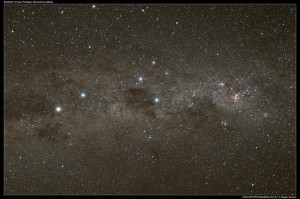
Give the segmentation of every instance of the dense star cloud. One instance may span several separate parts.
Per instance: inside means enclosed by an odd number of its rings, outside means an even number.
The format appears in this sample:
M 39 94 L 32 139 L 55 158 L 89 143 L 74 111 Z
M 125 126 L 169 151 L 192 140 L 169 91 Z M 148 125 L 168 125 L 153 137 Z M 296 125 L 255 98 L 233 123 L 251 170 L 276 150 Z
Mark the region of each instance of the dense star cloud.
M 4 10 L 4 194 L 206 194 L 223 195 L 232 194 L 249 195 L 296 194 L 295 152 L 296 63 L 295 48 L 296 44 L 295 5 L 163 5 L 125 4 L 121 5 L 81 4 L 5 4 Z

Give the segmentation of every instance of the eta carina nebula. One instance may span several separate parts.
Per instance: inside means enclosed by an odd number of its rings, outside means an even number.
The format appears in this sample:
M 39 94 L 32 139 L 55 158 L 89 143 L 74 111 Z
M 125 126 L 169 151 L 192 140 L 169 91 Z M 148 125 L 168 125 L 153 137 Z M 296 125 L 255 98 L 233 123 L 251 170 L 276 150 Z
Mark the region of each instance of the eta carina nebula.
M 295 5 L 208 5 L 100 4 L 4 4 L 4 191 L 6 195 L 101 195 L 105 194 L 120 195 L 184 194 L 191 195 L 296 195 L 295 157 L 296 135 L 295 105 L 296 101 Z

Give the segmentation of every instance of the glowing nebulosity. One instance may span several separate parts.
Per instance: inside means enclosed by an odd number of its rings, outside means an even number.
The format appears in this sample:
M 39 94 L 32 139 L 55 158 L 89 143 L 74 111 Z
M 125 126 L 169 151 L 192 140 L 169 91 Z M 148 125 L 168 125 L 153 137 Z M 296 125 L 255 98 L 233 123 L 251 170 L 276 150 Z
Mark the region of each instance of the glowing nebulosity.
M 230 97 L 234 100 L 232 101 L 236 103 L 239 102 L 240 102 L 241 98 L 241 94 L 239 93 L 237 93 L 233 95 Z

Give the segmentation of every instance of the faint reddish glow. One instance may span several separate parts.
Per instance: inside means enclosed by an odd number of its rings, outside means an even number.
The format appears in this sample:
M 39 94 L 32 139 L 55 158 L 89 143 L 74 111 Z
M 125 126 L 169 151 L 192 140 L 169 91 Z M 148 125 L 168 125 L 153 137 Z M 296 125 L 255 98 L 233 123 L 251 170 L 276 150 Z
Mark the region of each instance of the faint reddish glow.
M 232 96 L 231 97 L 235 103 L 239 102 L 241 99 L 241 94 L 239 93 L 237 93 Z

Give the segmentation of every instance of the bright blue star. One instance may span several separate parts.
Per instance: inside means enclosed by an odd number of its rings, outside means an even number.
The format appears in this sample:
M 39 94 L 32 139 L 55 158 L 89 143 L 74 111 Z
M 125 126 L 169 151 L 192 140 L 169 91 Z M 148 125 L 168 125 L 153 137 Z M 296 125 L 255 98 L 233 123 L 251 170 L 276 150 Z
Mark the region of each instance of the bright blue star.
M 160 103 L 160 99 L 157 97 L 154 98 L 154 103 L 157 104 L 159 104 Z
M 138 76 L 137 79 L 138 83 L 143 83 L 144 81 L 144 77 L 142 76 Z
M 80 98 L 82 99 L 86 98 L 86 93 L 82 92 L 81 94 L 80 92 Z
M 168 71 L 166 71 L 164 72 L 165 76 L 169 76 L 170 74 L 170 72 Z

